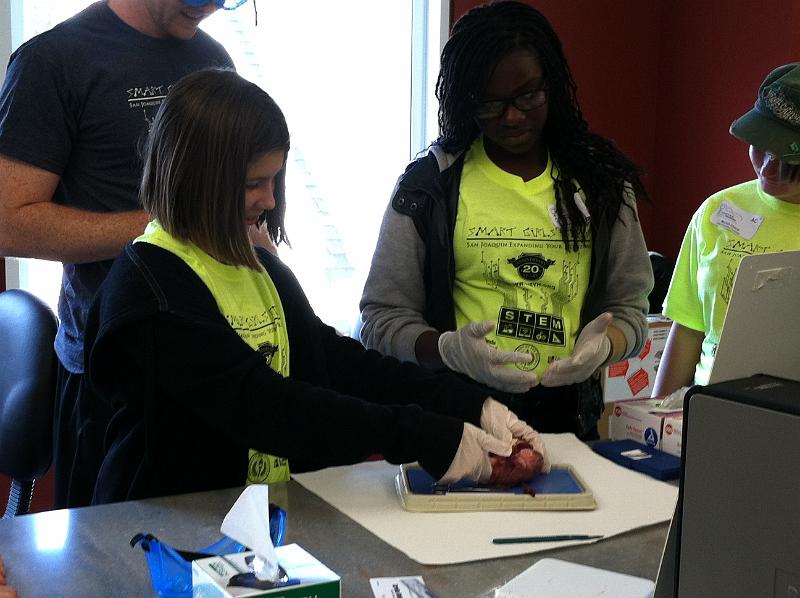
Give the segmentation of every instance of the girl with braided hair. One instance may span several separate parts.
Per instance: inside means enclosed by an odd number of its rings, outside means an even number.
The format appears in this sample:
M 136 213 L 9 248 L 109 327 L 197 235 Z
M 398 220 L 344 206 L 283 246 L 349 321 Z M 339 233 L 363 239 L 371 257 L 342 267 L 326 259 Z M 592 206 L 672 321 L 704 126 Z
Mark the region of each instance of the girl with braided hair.
M 441 55 L 441 68 L 437 84 L 440 135 L 425 156 L 413 161 L 399 179 L 386 212 L 361 301 L 362 341 L 368 347 L 434 369 L 449 368 L 497 390 L 512 409 L 541 431 L 574 432 L 585 439 L 594 436 L 602 402 L 597 372 L 600 367 L 639 352 L 647 338 L 648 295 L 654 282 L 635 202 L 646 195 L 637 168 L 611 141 L 591 131 L 578 106 L 575 85 L 558 38 L 544 15 L 522 2 L 502 1 L 475 7 L 456 22 Z

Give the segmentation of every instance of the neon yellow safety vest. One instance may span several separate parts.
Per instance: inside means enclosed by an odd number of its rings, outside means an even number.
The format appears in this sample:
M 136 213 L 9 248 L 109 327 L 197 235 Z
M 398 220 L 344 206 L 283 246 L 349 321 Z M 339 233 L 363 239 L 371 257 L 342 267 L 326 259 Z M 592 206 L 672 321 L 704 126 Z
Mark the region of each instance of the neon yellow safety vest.
M 146 242 L 160 247 L 174 254 L 185 262 L 205 284 L 212 294 L 221 313 L 236 333 L 252 348 L 260 353 L 268 365 L 275 371 L 286 378 L 289 371 L 289 346 L 284 314 L 279 295 L 268 273 L 240 266 L 234 266 L 223 264 L 193 244 L 176 239 L 163 229 L 157 221 L 151 221 L 143 234 L 133 242 Z M 289 460 L 250 449 L 249 456 L 247 483 L 265 483 L 286 481 L 290 478 Z

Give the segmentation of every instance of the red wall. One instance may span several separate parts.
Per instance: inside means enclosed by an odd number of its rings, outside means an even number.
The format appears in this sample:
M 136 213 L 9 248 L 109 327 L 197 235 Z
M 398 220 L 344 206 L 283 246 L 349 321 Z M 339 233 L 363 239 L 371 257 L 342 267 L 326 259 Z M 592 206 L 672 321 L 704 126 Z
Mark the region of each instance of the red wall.
M 649 227 L 648 238 L 654 248 L 673 254 L 677 251 L 684 229 L 695 209 L 706 196 L 720 189 L 754 177 L 747 153 L 747 146 L 730 135 L 727 130 L 733 120 L 752 107 L 760 84 L 770 70 L 780 65 L 797 59 L 798 21 L 792 7 L 796 0 L 736 0 L 707 0 L 703 2 L 681 0 L 670 3 L 671 10 L 663 12 L 659 70 L 659 86 L 662 90 L 656 133 L 658 159 L 653 193 L 658 202 L 654 212 L 658 226 Z
M 540 0 L 527 2 L 546 14 L 560 36 L 578 87 L 578 97 L 587 120 L 594 130 L 611 138 L 645 170 L 645 182 L 654 205 L 640 204 L 643 229 L 650 248 L 675 258 L 685 229 L 694 210 L 711 192 L 753 177 L 745 146 L 726 133 L 732 120 L 752 106 L 760 82 L 772 68 L 800 58 L 800 4 L 792 0 L 703 0 L 650 0 Z M 453 20 L 482 1 L 452 0 L 451 4 Z

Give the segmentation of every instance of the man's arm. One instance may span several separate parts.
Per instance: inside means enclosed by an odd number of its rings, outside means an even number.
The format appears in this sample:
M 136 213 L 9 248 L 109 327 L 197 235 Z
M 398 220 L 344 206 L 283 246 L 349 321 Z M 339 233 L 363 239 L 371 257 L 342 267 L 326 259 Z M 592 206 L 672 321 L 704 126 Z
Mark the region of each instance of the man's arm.
M 684 386 L 690 386 L 693 382 L 695 370 L 700 358 L 704 333 L 673 322 L 659 366 L 653 390 L 652 396 L 665 396 Z
M 28 257 L 72 263 L 91 262 L 114 258 L 126 243 L 142 233 L 149 219 L 148 215 L 142 210 L 114 213 L 100 213 L 58 205 L 52 201 L 60 177 L 56 174 L 0 154 L 0 256 Z

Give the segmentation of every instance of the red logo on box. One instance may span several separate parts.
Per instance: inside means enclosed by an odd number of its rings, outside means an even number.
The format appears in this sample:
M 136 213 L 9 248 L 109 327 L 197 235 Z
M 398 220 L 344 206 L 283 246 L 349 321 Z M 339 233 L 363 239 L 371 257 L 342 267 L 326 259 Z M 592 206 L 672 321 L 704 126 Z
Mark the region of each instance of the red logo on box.
M 671 435 L 673 432 L 673 428 L 671 424 L 669 423 L 667 423 L 665 427 L 665 434 L 667 435 Z
M 644 369 L 641 368 L 637 371 L 626 380 L 631 392 L 634 396 L 644 389 L 649 385 L 649 377 L 647 373 Z
M 643 359 L 649 354 L 651 347 L 652 342 L 650 338 L 648 338 L 640 354 L 639 355 L 639 359 Z
M 622 414 L 622 408 L 618 405 L 616 405 L 614 411 L 614 415 L 618 417 Z
M 608 365 L 608 377 L 621 377 L 626 375 L 629 367 L 629 363 L 628 360 L 624 360 Z

